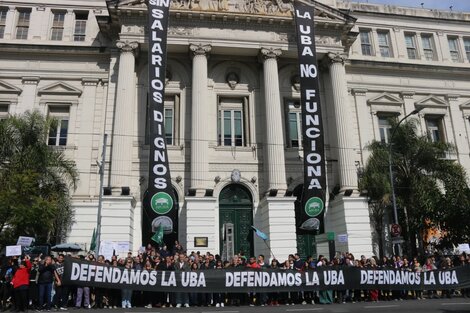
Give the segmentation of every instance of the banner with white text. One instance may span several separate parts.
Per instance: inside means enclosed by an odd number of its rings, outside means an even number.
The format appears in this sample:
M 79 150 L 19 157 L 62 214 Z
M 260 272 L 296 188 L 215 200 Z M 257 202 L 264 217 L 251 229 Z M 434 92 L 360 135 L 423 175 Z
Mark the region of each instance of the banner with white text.
M 144 245 L 151 242 L 152 235 L 162 226 L 164 234 L 174 236 L 178 228 L 176 203 L 172 186 L 166 145 L 167 145 L 164 127 L 164 110 L 167 43 L 167 35 L 170 0 L 148 0 L 148 38 L 149 46 L 148 57 L 149 77 L 148 108 L 149 140 L 150 144 L 148 188 L 143 200 L 142 241 Z
M 127 269 L 120 267 L 113 267 L 105 264 L 70 258 L 66 258 L 63 279 L 63 284 L 103 288 L 143 290 L 148 291 L 188 292 L 195 293 L 231 292 L 236 293 L 253 291 L 258 292 L 283 292 L 287 291 L 376 289 L 381 290 L 434 290 L 470 288 L 470 266 L 458 267 L 447 270 L 439 270 L 424 272 L 403 271 L 394 269 L 373 269 L 350 267 L 326 267 L 302 272 L 290 270 L 272 270 L 268 269 L 260 270 L 218 269 L 194 271 L 154 271 Z
M 325 166 L 323 124 L 322 120 L 318 70 L 316 54 L 314 23 L 314 8 L 310 5 L 303 4 L 299 1 L 294 1 L 294 12 L 297 36 L 297 43 L 299 67 L 302 120 L 302 139 L 304 158 L 304 182 L 302 195 L 301 208 L 298 213 L 297 220 L 298 235 L 303 232 L 310 233 L 314 232 L 319 233 L 324 233 L 324 227 L 325 197 L 326 191 L 326 175 Z

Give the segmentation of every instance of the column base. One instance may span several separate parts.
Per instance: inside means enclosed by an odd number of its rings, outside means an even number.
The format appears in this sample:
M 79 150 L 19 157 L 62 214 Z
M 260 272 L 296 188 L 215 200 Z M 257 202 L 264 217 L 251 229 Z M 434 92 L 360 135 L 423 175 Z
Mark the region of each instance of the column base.
M 186 230 L 185 234 L 186 242 L 182 241 L 182 245 L 186 244 L 186 250 L 191 251 L 197 251 L 197 250 L 206 252 L 208 251 L 214 254 L 219 254 L 219 241 L 220 236 L 218 228 L 219 222 L 218 218 L 219 218 L 218 210 L 216 208 L 216 198 L 212 197 L 186 197 L 185 201 L 186 215 Z M 208 247 L 195 247 L 195 237 L 208 237 Z
M 122 196 L 116 197 L 110 196 L 112 197 L 104 197 L 102 207 L 101 232 L 101 241 L 118 241 L 129 242 L 130 251 L 137 252 L 140 246 L 136 247 L 134 245 L 134 213 L 136 202 L 132 196 Z M 117 251 L 120 255 L 127 256 L 127 252 L 121 251 Z M 140 233 L 139 238 L 140 240 Z
M 129 196 L 123 196 L 115 197 L 112 196 L 103 198 L 101 217 L 101 241 L 125 242 L 129 242 L 130 251 L 137 252 L 140 246 L 140 232 L 137 239 L 136 235 L 134 217 L 136 203 L 133 197 Z M 81 246 L 84 251 L 89 251 L 94 228 L 95 230 L 97 226 L 98 198 L 90 201 L 81 201 L 78 199 L 74 199 L 71 204 L 75 214 L 74 218 L 75 222 L 66 241 L 77 243 Z M 126 257 L 128 251 L 119 253 Z M 138 246 L 135 245 L 139 242 Z
M 338 195 L 333 201 L 330 201 L 326 214 L 325 221 L 325 232 L 335 232 L 335 239 L 336 251 L 346 252 L 350 252 L 357 258 L 363 255 L 370 258 L 373 254 L 372 239 L 372 231 L 368 203 L 366 197 L 350 197 Z M 338 236 L 342 234 L 347 234 L 347 242 L 338 242 Z M 322 248 L 317 246 L 317 253 L 324 252 Z
M 266 197 L 261 200 L 255 216 L 255 227 L 266 234 L 269 239 L 265 242 L 255 234 L 254 236 L 255 254 L 263 254 L 268 262 L 276 257 L 280 261 L 286 260 L 289 254 L 294 254 L 297 250 L 296 230 L 295 217 L 295 207 L 294 203 L 296 199 L 295 197 Z
M 207 194 L 214 190 L 212 189 L 208 189 L 197 187 L 192 187 L 188 189 L 188 197 L 194 197 L 198 198 L 205 197 L 212 197 L 212 195 L 209 195 Z

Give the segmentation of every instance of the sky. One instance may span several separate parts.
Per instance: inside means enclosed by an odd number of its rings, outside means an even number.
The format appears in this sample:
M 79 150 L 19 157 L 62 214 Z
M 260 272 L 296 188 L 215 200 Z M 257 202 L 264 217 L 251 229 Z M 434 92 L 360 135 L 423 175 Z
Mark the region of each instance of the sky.
M 434 9 L 450 10 L 451 5 L 453 11 L 465 11 L 470 12 L 470 0 L 349 0 L 355 2 L 366 2 L 373 3 L 390 4 L 403 6 L 414 7 L 421 7 L 421 3 L 423 3 L 423 8 Z

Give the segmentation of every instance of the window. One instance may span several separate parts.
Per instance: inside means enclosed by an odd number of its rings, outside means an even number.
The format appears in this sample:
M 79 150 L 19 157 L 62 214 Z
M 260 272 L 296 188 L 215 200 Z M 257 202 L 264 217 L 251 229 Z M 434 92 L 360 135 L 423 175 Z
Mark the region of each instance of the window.
M 455 62 L 460 62 L 460 55 L 458 47 L 458 38 L 454 37 L 448 37 L 448 41 L 451 58 L 452 61 Z
M 444 138 L 442 128 L 442 118 L 440 117 L 430 116 L 432 117 L 426 117 L 425 122 L 426 120 L 426 126 L 429 139 L 433 142 L 439 142 L 444 141 Z
M 372 54 L 372 49 L 370 37 L 370 31 L 366 30 L 360 30 L 360 36 L 362 53 L 363 55 L 367 55 L 371 56 Z
M 6 23 L 6 18 L 8 10 L 5 8 L 0 8 L 0 39 L 4 38 L 4 35 Z
M 465 50 L 466 54 L 467 60 L 470 61 L 470 38 L 465 38 L 464 41 Z
M 53 22 L 51 32 L 51 40 L 59 41 L 62 40 L 64 28 L 65 12 L 54 12 L 53 15 Z
M 390 43 L 389 32 L 383 31 L 379 32 L 378 33 L 378 40 L 380 53 L 382 57 L 391 57 L 391 50 Z
M 433 36 L 431 35 L 422 35 L 422 42 L 424 55 L 426 59 L 427 60 L 431 61 L 435 59 L 434 49 L 434 45 Z
M 49 109 L 49 114 L 54 120 L 53 124 L 49 131 L 48 141 L 48 145 L 53 146 L 67 146 L 67 138 L 69 122 L 69 106 L 50 106 Z
M 286 116 L 287 144 L 288 147 L 300 147 L 302 144 L 302 126 L 301 112 L 301 108 L 299 100 L 286 100 Z
M 218 145 L 223 146 L 246 146 L 245 123 L 245 110 L 244 110 L 246 99 L 240 98 L 220 98 L 219 103 L 218 134 Z
M 380 141 L 384 144 L 385 144 L 389 143 L 391 134 L 392 127 L 391 124 L 391 120 L 395 118 L 395 116 L 391 115 L 378 115 L 378 121 L 379 129 Z
M 74 37 L 74 41 L 85 41 L 86 33 L 86 25 L 88 17 L 88 13 L 75 13 L 75 20 Z
M 167 96 L 166 98 L 165 96 L 164 109 L 164 120 L 165 136 L 166 144 L 169 145 L 175 145 L 175 101 L 175 96 Z
M 28 37 L 29 26 L 30 20 L 30 16 L 31 12 L 29 11 L 19 11 L 18 18 L 18 20 L 16 30 L 16 39 L 27 39 Z
M 166 95 L 165 97 L 163 113 L 164 117 L 165 141 L 167 145 L 179 145 L 179 122 L 178 118 L 179 114 L 179 95 Z M 149 144 L 150 129 L 149 116 L 149 109 L 148 96 L 147 98 L 147 111 L 145 121 L 145 135 L 144 144 Z
M 408 58 L 411 59 L 417 59 L 418 57 L 417 53 L 415 35 L 413 34 L 405 34 L 405 41 L 407 50 Z
M 3 120 L 7 119 L 9 115 L 8 112 L 9 107 L 8 103 L 1 103 L 0 101 L 0 123 Z

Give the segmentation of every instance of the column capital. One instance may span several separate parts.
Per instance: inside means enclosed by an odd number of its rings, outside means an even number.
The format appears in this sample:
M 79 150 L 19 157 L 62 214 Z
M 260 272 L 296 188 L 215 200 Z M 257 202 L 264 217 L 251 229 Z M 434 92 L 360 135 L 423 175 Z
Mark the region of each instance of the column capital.
M 347 59 L 347 55 L 346 53 L 330 52 L 327 54 L 328 62 L 329 60 L 330 64 L 335 63 L 339 63 L 344 64 Z
M 413 91 L 405 91 L 401 92 L 401 94 L 404 100 L 405 99 L 413 99 L 413 98 L 415 94 L 415 92 Z
M 354 96 L 366 96 L 366 94 L 368 90 L 365 88 L 353 88 L 352 87 L 351 92 Z
M 97 86 L 100 80 L 98 78 L 94 78 L 84 77 L 82 79 L 82 85 L 87 86 Z
M 450 101 L 458 101 L 460 97 L 460 95 L 458 94 L 450 94 L 446 95 L 447 100 Z
M 116 45 L 118 49 L 119 49 L 121 53 L 132 53 L 135 57 L 138 53 L 139 45 L 139 43 L 135 41 L 131 41 L 125 40 L 127 41 L 117 41 Z
M 208 44 L 190 44 L 189 47 L 190 52 L 193 57 L 195 56 L 202 55 L 206 55 L 206 56 L 211 52 L 212 46 Z
M 39 81 L 40 81 L 40 77 L 34 76 L 25 76 L 23 77 L 22 78 L 22 83 L 25 85 L 38 85 Z
M 261 59 L 262 60 L 273 59 L 277 59 L 282 53 L 281 49 L 275 48 L 261 48 L 260 51 L 259 55 Z

